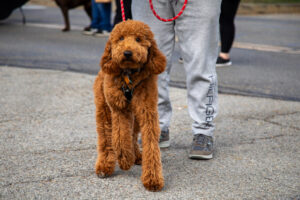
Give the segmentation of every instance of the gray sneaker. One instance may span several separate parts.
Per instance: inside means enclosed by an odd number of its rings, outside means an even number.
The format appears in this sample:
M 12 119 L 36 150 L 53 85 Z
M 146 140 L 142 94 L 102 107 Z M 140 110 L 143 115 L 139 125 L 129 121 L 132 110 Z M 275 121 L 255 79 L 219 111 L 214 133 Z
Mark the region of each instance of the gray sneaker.
M 207 136 L 202 134 L 196 134 L 198 135 L 194 135 L 192 146 L 189 156 L 189 158 L 194 159 L 212 159 L 213 155 L 213 139 L 211 136 Z
M 169 130 L 165 131 L 161 131 L 159 142 L 159 147 L 162 148 L 166 148 L 170 146 L 169 134 Z
M 166 148 L 170 146 L 169 135 L 169 130 L 165 131 L 167 132 L 161 132 L 159 140 L 159 147 L 162 148 Z M 141 149 L 142 147 L 142 140 L 140 139 L 139 138 L 138 143 L 140 147 Z

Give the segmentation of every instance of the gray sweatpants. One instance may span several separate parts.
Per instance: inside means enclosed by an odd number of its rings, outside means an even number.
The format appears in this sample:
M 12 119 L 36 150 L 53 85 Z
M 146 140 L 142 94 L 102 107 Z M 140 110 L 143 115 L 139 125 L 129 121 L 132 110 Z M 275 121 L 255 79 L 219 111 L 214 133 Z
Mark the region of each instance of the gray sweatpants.
M 192 129 L 193 134 L 201 134 L 213 136 L 214 126 L 213 120 L 216 116 L 217 112 L 217 78 L 215 66 L 218 50 L 219 28 L 219 17 L 221 0 L 189 0 L 186 8 L 183 14 L 174 22 L 164 22 L 160 21 L 155 17 L 150 9 L 149 0 L 132 0 L 132 9 L 133 19 L 142 21 L 148 24 L 155 35 L 156 40 L 160 49 L 166 55 L 168 63 L 166 71 L 159 76 L 159 98 L 158 107 L 160 118 L 160 127 L 162 131 L 166 131 L 170 125 L 172 110 L 171 103 L 169 97 L 169 86 L 171 65 L 172 63 L 171 59 L 175 43 L 175 34 L 178 36 L 181 55 L 184 60 L 184 66 L 186 73 L 188 108 L 190 116 L 193 120 Z M 170 18 L 176 15 L 180 10 L 185 0 L 154 0 L 153 4 L 156 11 L 162 18 Z

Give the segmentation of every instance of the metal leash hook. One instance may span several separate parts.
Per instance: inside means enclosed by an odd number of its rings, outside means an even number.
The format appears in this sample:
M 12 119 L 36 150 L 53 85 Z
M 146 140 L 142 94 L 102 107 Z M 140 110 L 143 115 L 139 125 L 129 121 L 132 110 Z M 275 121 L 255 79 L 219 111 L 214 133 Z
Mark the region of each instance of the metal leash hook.
M 130 89 L 128 86 L 124 87 L 126 86 L 122 86 L 122 90 L 124 95 L 126 98 L 128 103 L 130 103 L 133 95 L 134 88 Z

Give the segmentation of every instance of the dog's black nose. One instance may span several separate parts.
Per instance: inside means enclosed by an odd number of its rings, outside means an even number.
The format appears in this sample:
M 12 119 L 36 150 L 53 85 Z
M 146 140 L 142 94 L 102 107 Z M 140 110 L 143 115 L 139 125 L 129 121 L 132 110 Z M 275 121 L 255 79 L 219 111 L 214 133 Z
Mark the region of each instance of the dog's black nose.
M 132 51 L 124 51 L 124 55 L 126 58 L 130 58 L 132 55 Z

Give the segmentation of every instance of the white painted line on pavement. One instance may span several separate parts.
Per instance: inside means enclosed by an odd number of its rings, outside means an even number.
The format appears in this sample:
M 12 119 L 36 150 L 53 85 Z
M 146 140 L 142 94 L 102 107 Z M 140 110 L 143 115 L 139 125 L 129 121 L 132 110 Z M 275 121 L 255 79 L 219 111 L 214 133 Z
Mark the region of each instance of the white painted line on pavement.
M 42 28 L 55 29 L 63 29 L 64 25 L 56 24 L 50 24 L 34 23 L 26 23 L 25 26 L 36 27 Z M 83 27 L 78 26 L 74 25 L 71 25 L 71 30 L 83 30 Z
M 236 48 L 252 50 L 268 52 L 286 53 L 291 54 L 300 54 L 300 49 L 295 49 L 287 47 L 278 46 L 270 45 L 256 44 L 252 43 L 240 42 L 234 42 L 233 47 Z M 26 26 L 43 28 L 54 29 L 62 29 L 64 25 L 56 24 L 52 24 L 34 23 L 25 23 Z M 83 27 L 78 26 L 74 25 L 71 25 L 71 30 L 79 30 L 79 31 L 83 30 Z M 18 23 L 15 24 L 23 25 L 24 24 Z M 177 40 L 178 42 L 178 38 L 174 38 Z
M 293 54 L 300 54 L 300 50 L 298 49 L 293 49 L 288 47 L 276 46 L 270 45 L 256 44 L 250 43 L 238 42 L 234 42 L 233 47 L 236 48 L 245 49 L 261 51 L 272 52 L 284 53 Z
M 42 10 L 47 8 L 45 6 L 37 5 L 29 4 L 27 4 L 21 7 L 23 8 L 21 9 L 26 10 Z

